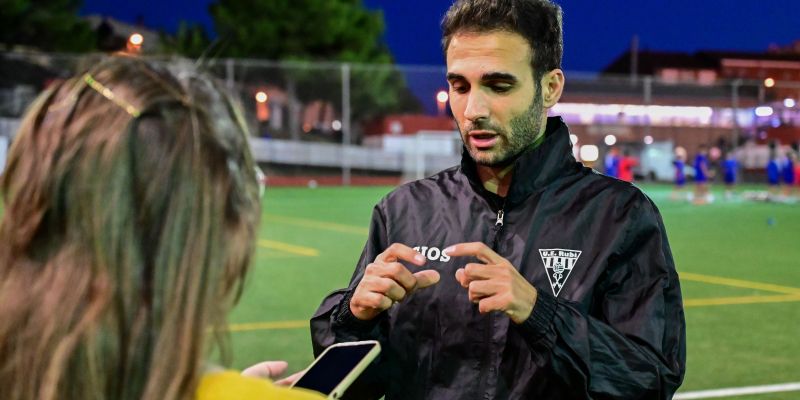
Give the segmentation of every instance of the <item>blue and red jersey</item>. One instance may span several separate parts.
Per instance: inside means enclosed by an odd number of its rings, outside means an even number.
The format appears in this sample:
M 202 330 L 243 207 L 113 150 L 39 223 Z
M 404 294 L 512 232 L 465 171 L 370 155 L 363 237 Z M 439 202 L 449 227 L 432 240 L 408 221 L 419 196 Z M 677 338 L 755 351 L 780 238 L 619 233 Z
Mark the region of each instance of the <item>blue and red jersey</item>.
M 774 159 L 770 159 L 768 163 L 766 168 L 768 184 L 772 185 L 778 185 L 780 182 L 780 168 L 778 162 Z
M 790 185 L 794 184 L 795 180 L 794 162 L 791 158 L 787 157 L 784 163 L 782 170 L 783 179 L 784 183 Z
M 708 166 L 708 162 L 707 157 L 703 154 L 698 154 L 695 158 L 694 164 L 695 172 L 695 182 L 699 183 L 703 183 L 707 182 L 708 178 L 707 174 Z
M 724 176 L 724 182 L 729 185 L 736 183 L 737 177 L 738 164 L 737 160 L 733 159 L 726 159 L 723 164 Z
M 673 164 L 675 168 L 675 184 L 678 186 L 683 186 L 686 182 L 686 177 L 684 171 L 685 162 L 681 160 L 673 160 Z

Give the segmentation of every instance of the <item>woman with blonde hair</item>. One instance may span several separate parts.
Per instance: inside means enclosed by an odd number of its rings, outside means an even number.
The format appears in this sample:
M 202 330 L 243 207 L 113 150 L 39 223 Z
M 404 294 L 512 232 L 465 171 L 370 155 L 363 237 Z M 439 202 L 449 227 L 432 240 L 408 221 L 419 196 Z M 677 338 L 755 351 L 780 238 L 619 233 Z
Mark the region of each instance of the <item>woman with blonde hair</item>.
M 173 399 L 252 398 L 313 399 L 315 395 L 276 387 L 268 382 L 227 372 L 209 373 L 203 362 L 215 343 L 226 356 L 226 315 L 239 296 L 252 255 L 260 209 L 257 181 L 247 142 L 246 126 L 237 107 L 213 79 L 193 72 L 179 76 L 136 58 L 112 58 L 92 67 L 89 71 L 57 84 L 39 97 L 26 115 L 10 151 L 0 188 L 6 203 L 0 231 L 0 393 L 3 399 Z

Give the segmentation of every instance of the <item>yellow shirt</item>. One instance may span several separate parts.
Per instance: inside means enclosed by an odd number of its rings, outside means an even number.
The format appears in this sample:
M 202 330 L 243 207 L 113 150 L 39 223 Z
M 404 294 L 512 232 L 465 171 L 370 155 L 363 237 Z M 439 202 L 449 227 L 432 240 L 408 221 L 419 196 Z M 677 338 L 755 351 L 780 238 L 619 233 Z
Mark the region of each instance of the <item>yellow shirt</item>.
M 315 400 L 326 399 L 319 393 L 302 389 L 291 389 L 277 386 L 268 380 L 242 376 L 236 371 L 210 372 L 202 377 L 197 390 L 196 400 L 268 400 L 272 399 L 289 400 Z

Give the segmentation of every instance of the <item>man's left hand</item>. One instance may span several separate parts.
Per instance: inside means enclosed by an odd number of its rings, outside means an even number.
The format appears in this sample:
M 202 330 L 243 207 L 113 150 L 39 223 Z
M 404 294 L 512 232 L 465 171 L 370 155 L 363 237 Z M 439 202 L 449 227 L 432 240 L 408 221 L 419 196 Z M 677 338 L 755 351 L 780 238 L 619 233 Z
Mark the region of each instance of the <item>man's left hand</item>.
M 450 256 L 474 256 L 482 263 L 470 263 L 456 271 L 456 278 L 461 285 L 468 290 L 469 300 L 478 304 L 480 313 L 485 313 L 493 311 L 502 311 L 512 319 L 515 323 L 520 324 L 530 316 L 537 298 L 537 291 L 517 270 L 510 262 L 496 253 L 484 243 L 478 242 L 454 244 L 443 251 Z

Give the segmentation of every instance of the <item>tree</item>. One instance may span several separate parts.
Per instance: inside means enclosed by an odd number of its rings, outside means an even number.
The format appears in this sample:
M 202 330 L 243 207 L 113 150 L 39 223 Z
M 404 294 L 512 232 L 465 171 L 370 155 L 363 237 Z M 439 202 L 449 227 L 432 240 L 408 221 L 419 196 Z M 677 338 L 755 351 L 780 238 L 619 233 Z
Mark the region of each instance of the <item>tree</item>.
M 0 16 L 0 43 L 8 48 L 18 45 L 33 47 L 41 50 L 50 51 L 79 52 L 92 50 L 95 45 L 95 37 L 88 23 L 80 19 L 77 12 L 81 5 L 81 0 L 2 0 Z
M 391 57 L 380 40 L 383 30 L 383 18 L 382 13 L 365 9 L 360 0 L 220 0 L 209 7 L 217 33 L 227 42 L 225 55 L 234 57 L 263 58 L 274 60 L 317 60 L 380 63 L 391 62 Z
M 177 31 L 174 35 L 170 35 L 162 31 L 160 35 L 161 50 L 168 53 L 179 53 L 185 56 L 195 58 L 202 57 L 211 44 L 208 35 L 202 25 L 196 24 L 189 24 L 184 21 L 180 23 Z
M 284 69 L 269 71 L 269 83 L 282 86 L 301 102 L 324 100 L 341 108 L 341 72 L 336 66 L 315 64 L 315 62 L 343 62 L 355 64 L 350 70 L 352 116 L 354 120 L 363 120 L 390 112 L 417 111 L 422 107 L 407 88 L 404 77 L 393 66 L 393 58 L 382 40 L 384 25 L 382 12 L 366 10 L 361 0 L 220 0 L 208 6 L 219 41 L 212 46 L 199 25 L 182 27 L 170 45 L 184 54 L 194 57 L 204 54 L 214 57 L 260 59 L 291 62 L 292 66 Z M 264 77 L 264 71 L 248 70 L 237 72 L 237 80 L 258 80 Z

